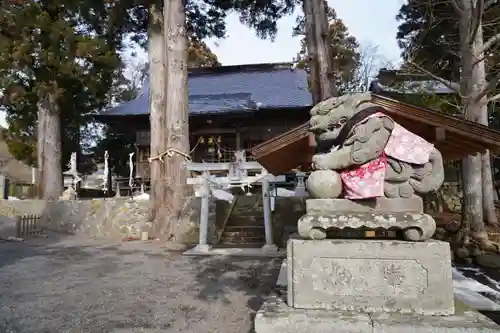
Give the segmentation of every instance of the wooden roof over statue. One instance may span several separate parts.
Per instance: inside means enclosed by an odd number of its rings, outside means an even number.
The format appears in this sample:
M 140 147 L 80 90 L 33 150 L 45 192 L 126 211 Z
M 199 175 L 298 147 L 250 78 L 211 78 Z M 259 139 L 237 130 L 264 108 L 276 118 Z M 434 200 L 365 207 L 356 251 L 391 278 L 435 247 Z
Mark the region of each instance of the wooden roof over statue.
M 372 102 L 385 109 L 387 114 L 402 126 L 416 134 L 435 144 L 436 148 L 440 150 L 445 160 L 456 160 L 462 157 L 489 149 L 494 152 L 500 152 L 500 131 L 457 117 L 444 114 L 438 111 L 422 108 L 400 102 L 394 99 L 372 93 Z M 310 126 L 306 123 L 285 133 L 254 147 L 251 152 L 255 159 L 265 167 L 270 173 L 279 174 L 295 169 L 299 169 L 303 171 L 309 171 L 312 156 L 314 152 L 314 139 L 308 130 Z

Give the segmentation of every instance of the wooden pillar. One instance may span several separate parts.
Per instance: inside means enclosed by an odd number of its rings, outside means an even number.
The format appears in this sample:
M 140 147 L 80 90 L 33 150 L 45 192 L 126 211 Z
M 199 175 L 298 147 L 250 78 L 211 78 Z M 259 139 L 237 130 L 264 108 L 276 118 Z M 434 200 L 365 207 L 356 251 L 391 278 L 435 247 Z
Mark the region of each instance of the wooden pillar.
M 235 150 L 237 150 L 237 151 L 242 149 L 241 144 L 241 136 L 239 131 L 237 129 L 236 133 L 235 146 Z
M 0 191 L 1 199 L 7 200 L 8 199 L 9 191 L 9 184 L 8 180 L 5 175 L 0 175 Z
M 108 165 L 107 183 L 106 184 L 106 195 L 107 197 L 111 197 L 112 195 L 113 184 L 112 183 L 112 178 L 111 167 L 110 169 Z M 117 194 L 119 189 L 117 185 Z
M 121 195 L 120 190 L 121 192 L 120 186 L 120 182 L 117 178 L 116 183 L 116 190 L 115 197 L 121 197 Z
M 272 220 L 270 203 L 269 182 L 267 171 L 264 171 L 265 177 L 262 181 L 262 190 L 263 206 L 264 220 L 265 234 L 266 244 L 261 248 L 265 251 L 277 251 L 277 247 L 274 243 L 273 239 Z
M 196 249 L 202 252 L 206 252 L 210 250 L 210 246 L 208 242 L 209 204 L 210 196 L 210 186 L 209 181 L 210 173 L 206 171 L 202 173 L 202 191 L 200 216 L 199 239 L 199 243 Z

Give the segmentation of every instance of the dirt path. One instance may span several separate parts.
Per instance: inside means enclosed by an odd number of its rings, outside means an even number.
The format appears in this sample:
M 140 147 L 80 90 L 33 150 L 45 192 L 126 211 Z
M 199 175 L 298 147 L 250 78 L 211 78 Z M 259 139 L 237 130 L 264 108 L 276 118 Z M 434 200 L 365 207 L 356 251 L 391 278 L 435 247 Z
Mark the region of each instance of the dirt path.
M 185 257 L 178 253 L 166 252 L 157 245 L 134 242 L 107 246 L 101 242 L 80 240 L 76 238 L 66 238 L 61 240 L 47 240 L 37 244 L 24 244 L 0 242 L 0 332 L 44 333 L 145 332 L 196 332 L 247 333 L 252 331 L 253 315 L 260 305 L 263 297 L 270 292 L 276 280 L 280 263 L 280 259 L 260 259 L 197 257 Z

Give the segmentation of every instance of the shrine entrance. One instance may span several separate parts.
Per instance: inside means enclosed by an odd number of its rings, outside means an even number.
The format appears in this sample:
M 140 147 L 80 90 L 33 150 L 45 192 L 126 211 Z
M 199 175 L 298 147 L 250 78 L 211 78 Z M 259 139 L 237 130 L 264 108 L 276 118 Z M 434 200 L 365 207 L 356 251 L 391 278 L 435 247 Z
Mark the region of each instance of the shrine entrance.
M 190 171 L 200 173 L 198 177 L 189 178 L 187 184 L 200 187 L 201 205 L 200 222 L 199 243 L 194 250 L 197 252 L 206 252 L 210 251 L 212 246 L 209 242 L 209 208 L 210 202 L 213 198 L 212 192 L 218 189 L 225 190 L 238 187 L 244 187 L 260 185 L 262 193 L 263 224 L 265 236 L 265 243 L 261 249 L 266 252 L 275 252 L 279 249 L 274 242 L 273 237 L 269 183 L 276 180 L 282 179 L 284 176 L 276 177 L 270 174 L 257 162 L 249 162 L 243 159 L 236 158 L 236 162 L 226 163 L 189 163 L 188 168 Z M 226 172 L 226 176 L 218 177 L 212 173 L 219 173 Z M 258 173 L 253 176 L 248 176 L 249 172 Z M 236 157 L 244 154 L 236 152 Z

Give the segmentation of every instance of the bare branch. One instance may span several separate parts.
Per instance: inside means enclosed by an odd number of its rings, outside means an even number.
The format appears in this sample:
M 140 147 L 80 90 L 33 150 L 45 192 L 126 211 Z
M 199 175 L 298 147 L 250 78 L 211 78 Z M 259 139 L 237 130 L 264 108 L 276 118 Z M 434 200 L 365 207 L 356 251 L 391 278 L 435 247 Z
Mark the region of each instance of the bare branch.
M 476 97 L 476 101 L 478 102 L 490 92 L 494 90 L 497 86 L 500 81 L 500 72 L 499 72 L 488 82 L 481 88 L 479 93 Z
M 458 0 L 452 0 L 451 2 L 453 6 L 453 8 L 456 13 L 456 14 L 461 15 L 465 12 L 464 11 L 460 4 Z
M 488 9 L 498 1 L 496 0 L 489 0 L 485 2 L 484 9 L 486 10 Z
M 495 95 L 489 98 L 488 97 L 487 103 L 493 102 L 499 100 L 500 100 L 500 93 L 499 93 Z
M 482 56 L 477 58 L 474 62 L 473 61 L 472 67 L 474 67 L 483 61 L 485 61 L 487 57 L 483 52 L 482 55 Z
M 415 68 L 417 70 L 429 76 L 443 84 L 461 96 L 460 93 L 460 85 L 456 83 L 446 80 L 434 74 L 422 67 L 411 61 L 406 62 L 411 66 Z
M 485 53 L 491 48 L 498 42 L 500 42 L 500 33 L 497 33 L 497 34 L 493 36 L 483 44 L 483 47 L 481 51 L 483 53 Z

